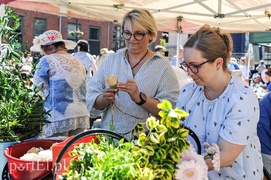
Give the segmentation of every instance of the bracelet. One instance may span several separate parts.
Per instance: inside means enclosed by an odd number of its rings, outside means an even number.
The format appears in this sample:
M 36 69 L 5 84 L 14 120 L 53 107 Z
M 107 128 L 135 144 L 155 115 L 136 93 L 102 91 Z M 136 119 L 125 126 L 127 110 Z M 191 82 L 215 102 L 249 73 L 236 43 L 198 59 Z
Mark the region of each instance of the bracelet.
M 211 161 L 213 165 L 214 170 L 218 172 L 220 169 L 220 154 L 219 147 L 218 145 L 214 143 L 211 146 L 209 143 L 205 142 L 204 144 L 206 152 L 206 155 L 204 155 L 204 160 L 209 159 L 209 158 L 213 160 Z

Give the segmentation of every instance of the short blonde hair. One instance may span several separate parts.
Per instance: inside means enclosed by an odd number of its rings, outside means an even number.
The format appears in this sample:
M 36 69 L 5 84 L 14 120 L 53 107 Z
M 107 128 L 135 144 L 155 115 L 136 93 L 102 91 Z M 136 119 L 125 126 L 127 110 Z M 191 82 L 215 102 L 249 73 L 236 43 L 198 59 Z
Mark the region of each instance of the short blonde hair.
M 157 25 L 155 20 L 153 16 L 149 11 L 142 9 L 134 9 L 126 14 L 123 19 L 122 24 L 122 31 L 124 31 L 124 26 L 127 22 L 131 24 L 132 26 L 132 24 L 140 30 L 149 32 L 147 33 L 152 36 L 152 40 L 149 42 L 151 43 L 155 41 L 157 37 Z

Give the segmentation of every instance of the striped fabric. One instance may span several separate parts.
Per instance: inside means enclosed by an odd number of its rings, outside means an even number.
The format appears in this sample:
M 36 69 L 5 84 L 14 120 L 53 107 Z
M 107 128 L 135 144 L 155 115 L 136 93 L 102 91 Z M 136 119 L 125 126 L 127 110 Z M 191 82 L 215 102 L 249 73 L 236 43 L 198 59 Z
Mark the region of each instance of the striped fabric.
M 91 116 L 98 116 L 103 112 L 101 127 L 107 129 L 109 129 L 112 122 L 112 107 L 111 105 L 103 111 L 98 110 L 92 107 L 98 95 L 102 94 L 104 89 L 109 87 L 105 82 L 105 78 L 110 75 L 117 75 L 119 82 L 125 82 L 129 78 L 134 79 L 138 85 L 139 91 L 144 92 L 148 97 L 160 100 L 165 99 L 169 100 L 175 108 L 177 98 L 179 93 L 179 87 L 177 79 L 171 66 L 169 61 L 156 53 L 155 55 L 145 62 L 135 76 L 133 76 L 131 67 L 124 55 L 126 49 L 121 49 L 117 53 L 109 54 L 106 60 L 102 64 L 100 68 L 94 76 L 88 86 L 87 97 L 87 106 Z M 128 93 L 119 91 L 116 97 L 115 104 L 124 112 L 141 119 L 134 118 L 121 112 L 116 108 L 114 108 L 114 127 L 117 133 L 125 133 L 132 130 L 134 126 L 137 122 L 145 122 L 150 115 L 145 109 L 132 101 Z

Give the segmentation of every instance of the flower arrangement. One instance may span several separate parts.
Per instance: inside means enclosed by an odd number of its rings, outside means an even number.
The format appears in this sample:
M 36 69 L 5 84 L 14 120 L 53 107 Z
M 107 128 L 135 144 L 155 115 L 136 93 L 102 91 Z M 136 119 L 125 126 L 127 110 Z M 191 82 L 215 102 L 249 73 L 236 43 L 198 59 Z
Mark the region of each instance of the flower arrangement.
M 121 140 L 117 143 L 114 141 L 108 141 L 109 137 L 101 136 L 98 137 L 98 143 L 93 142 L 77 145 L 73 151 L 69 152 L 73 160 L 68 168 L 68 172 L 63 174 L 61 178 L 68 179 L 121 179 L 125 180 L 132 179 L 145 180 L 159 179 L 163 180 L 182 179 L 207 179 L 207 166 L 205 163 L 203 156 L 197 154 L 187 139 L 189 131 L 180 125 L 180 121 L 184 121 L 188 114 L 184 111 L 177 108 L 173 109 L 171 104 L 168 100 L 164 100 L 157 106 L 162 110 L 158 113 L 161 118 L 159 120 L 152 116 L 147 119 L 145 123 L 137 123 L 132 132 L 133 138 L 131 141 L 125 142 Z
M 74 36 L 79 35 L 84 35 L 84 32 L 79 30 L 80 29 L 73 29 L 75 30 L 70 30 L 69 33 L 70 34 Z
M 33 43 L 34 45 L 37 44 L 49 41 L 53 41 L 56 40 L 57 37 L 55 35 L 51 34 L 48 35 L 42 34 L 38 36 L 35 36 L 34 40 L 33 38 Z

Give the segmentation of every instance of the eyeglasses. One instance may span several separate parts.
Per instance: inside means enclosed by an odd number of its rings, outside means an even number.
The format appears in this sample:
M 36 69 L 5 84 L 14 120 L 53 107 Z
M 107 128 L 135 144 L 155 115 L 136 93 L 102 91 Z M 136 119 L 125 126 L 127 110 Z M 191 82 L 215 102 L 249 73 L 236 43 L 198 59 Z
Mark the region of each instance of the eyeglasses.
M 146 34 L 148 34 L 148 32 L 144 33 L 140 32 L 137 32 L 133 34 L 131 32 L 127 31 L 123 31 L 122 34 L 123 38 L 126 40 L 130 40 L 133 35 L 134 39 L 138 40 L 136 41 L 141 41 L 143 39 Z
M 187 62 L 183 61 L 180 65 L 181 68 L 186 72 L 188 72 L 188 68 L 189 69 L 195 74 L 197 74 L 199 72 L 199 68 L 206 63 L 211 61 L 213 60 L 208 60 L 198 65 L 191 65 L 191 66 L 185 63 Z

